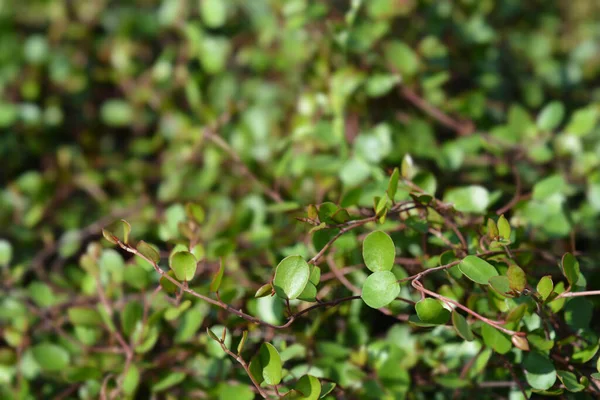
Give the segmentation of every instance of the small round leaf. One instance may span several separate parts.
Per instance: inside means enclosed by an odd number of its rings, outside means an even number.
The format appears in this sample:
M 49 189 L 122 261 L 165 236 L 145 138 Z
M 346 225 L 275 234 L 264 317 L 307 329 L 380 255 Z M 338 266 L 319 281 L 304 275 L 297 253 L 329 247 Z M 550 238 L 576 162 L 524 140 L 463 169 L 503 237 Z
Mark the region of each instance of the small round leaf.
M 552 277 L 549 275 L 542 277 L 538 283 L 536 289 L 539 294 L 544 301 L 549 297 L 552 292 L 554 287 L 553 284 Z
M 394 243 L 391 238 L 387 233 L 380 231 L 374 231 L 366 237 L 363 243 L 363 257 L 367 268 L 373 272 L 382 271 L 387 271 L 391 270 L 394 264 L 396 250 Z
M 197 263 L 196 259 L 193 254 L 187 251 L 181 251 L 172 255 L 170 261 L 170 267 L 174 272 L 177 279 L 181 281 L 189 281 L 193 279 L 196 271 Z
M 310 268 L 307 262 L 300 256 L 289 256 L 282 260 L 277 267 L 273 281 L 273 286 L 278 296 L 285 299 L 296 299 L 304 290 L 309 280 L 310 274 Z
M 527 382 L 535 389 L 542 390 L 548 389 L 554 385 L 557 376 L 555 368 L 552 362 L 544 355 L 535 351 L 527 354 L 524 359 L 523 365 Z
M 363 284 L 361 297 L 368 306 L 374 308 L 380 308 L 385 306 L 392 302 L 398 295 L 400 291 L 400 286 L 395 275 L 390 271 L 378 271 L 370 275 Z
M 442 304 L 439 300 L 431 298 L 425 298 L 418 302 L 415 306 L 416 311 L 419 318 L 422 322 L 434 324 L 445 324 L 449 320 L 450 316 L 450 312 L 444 308 Z

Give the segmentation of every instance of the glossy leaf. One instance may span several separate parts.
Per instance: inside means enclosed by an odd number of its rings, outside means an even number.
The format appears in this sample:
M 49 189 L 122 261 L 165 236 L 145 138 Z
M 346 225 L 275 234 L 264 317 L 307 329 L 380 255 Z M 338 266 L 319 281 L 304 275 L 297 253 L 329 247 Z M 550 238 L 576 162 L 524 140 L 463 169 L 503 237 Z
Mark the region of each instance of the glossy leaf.
M 292 398 L 300 400 L 315 400 L 319 399 L 321 392 L 321 384 L 319 380 L 315 377 L 311 375 L 304 375 L 297 381 L 294 388 L 298 393 Z
M 552 292 L 554 287 L 552 279 L 553 278 L 549 275 L 542 277 L 538 283 L 536 289 L 540 296 L 544 302 L 549 297 Z
M 480 214 L 485 212 L 489 206 L 490 200 L 489 192 L 482 186 L 473 185 L 465 187 L 449 190 L 444 197 L 444 201 L 448 203 L 453 203 L 456 210 L 467 213 L 475 213 Z
M 555 368 L 552 362 L 544 355 L 536 351 L 533 351 L 524 356 L 523 367 L 525 371 L 525 376 L 528 383 L 534 388 L 540 390 L 546 390 L 553 386 L 556 380 L 557 376 Z
M 501 215 L 497 222 L 498 232 L 499 236 L 504 239 L 508 241 L 510 240 L 511 232 L 511 227 L 508 221 L 504 216 L 505 215 Z
M 280 356 L 274 346 L 269 343 L 263 343 L 258 352 L 251 361 L 249 367 L 251 373 L 255 380 L 260 383 L 264 382 L 269 385 L 276 385 L 280 383 L 282 376 L 282 364 Z
M 373 272 L 382 271 L 387 271 L 391 270 L 394 264 L 396 251 L 394 243 L 389 235 L 382 231 L 374 231 L 366 237 L 363 243 L 363 257 L 366 267 Z
M 420 320 L 426 323 L 435 324 L 445 324 L 450 318 L 450 312 L 442 306 L 442 304 L 439 300 L 431 298 L 426 298 L 419 301 L 415 306 L 416 311 L 418 316 Z
M 310 268 L 307 262 L 300 256 L 290 256 L 283 259 L 276 268 L 273 284 L 274 289 L 278 296 L 282 298 L 291 300 L 297 298 L 304 290 L 309 280 L 310 274 Z
M 464 258 L 459 265 L 459 269 L 466 277 L 475 282 L 481 284 L 488 284 L 489 279 L 494 276 L 497 276 L 498 274 L 497 270 L 490 264 L 482 259 L 478 257 L 470 255 Z
M 255 296 L 257 298 L 263 297 L 271 294 L 273 290 L 271 283 L 267 283 L 262 286 L 256 291 Z
M 189 281 L 193 279 L 195 275 L 197 266 L 197 261 L 194 255 L 187 251 L 181 251 L 172 255 L 170 259 L 170 266 L 174 273 L 176 278 L 180 281 Z
M 370 275 L 363 284 L 361 296 L 365 303 L 372 308 L 380 308 L 385 306 L 392 302 L 398 295 L 400 291 L 400 286 L 395 275 L 390 271 L 378 271 Z

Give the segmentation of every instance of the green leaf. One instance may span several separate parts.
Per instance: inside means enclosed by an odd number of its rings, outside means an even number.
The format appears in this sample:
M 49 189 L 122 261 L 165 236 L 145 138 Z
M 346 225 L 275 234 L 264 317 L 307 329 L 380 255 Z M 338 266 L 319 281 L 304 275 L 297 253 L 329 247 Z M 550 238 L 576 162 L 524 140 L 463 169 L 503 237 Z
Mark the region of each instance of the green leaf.
M 362 287 L 362 292 L 361 296 L 364 302 L 371 308 L 381 308 L 391 303 L 398 295 L 400 291 L 400 286 L 395 275 L 390 271 L 377 271 L 370 275 L 365 281 Z
M 416 173 L 413 160 L 411 156 L 407 153 L 403 158 L 401 166 L 402 176 L 405 179 L 411 180 L 414 176 Z
M 507 335 L 495 328 L 488 324 L 483 324 L 482 326 L 481 333 L 485 344 L 493 349 L 500 354 L 506 354 L 512 347 L 511 339 Z
M 489 285 L 495 292 L 504 297 L 513 297 L 513 290 L 510 286 L 510 282 L 508 277 L 504 276 L 494 276 L 489 279 Z
M 66 368 L 70 363 L 70 357 L 68 352 L 63 347 L 50 343 L 42 343 L 32 347 L 32 353 L 35 360 L 43 370 L 50 371 L 60 371 Z
M 96 310 L 91 308 L 81 307 L 72 307 L 68 309 L 68 316 L 71 323 L 75 325 L 90 326 L 101 326 L 103 322 L 101 317 Z
M 155 383 L 151 387 L 151 391 L 155 393 L 160 392 L 177 385 L 185 379 L 186 375 L 184 372 L 171 372 Z
M 202 19 L 204 23 L 207 27 L 212 29 L 219 28 L 225 24 L 227 16 L 227 2 L 220 0 L 202 0 L 200 3 L 200 8 Z
M 140 378 L 140 374 L 139 370 L 135 364 L 131 364 L 125 375 L 124 375 L 122 387 L 124 394 L 130 396 L 134 395 L 136 391 L 139 384 Z
M 282 364 L 280 356 L 274 346 L 269 343 L 263 343 L 260 348 L 258 354 L 254 356 L 250 363 L 249 369 L 252 375 L 259 384 L 263 382 L 263 381 L 269 385 L 276 385 L 280 383 L 282 376 Z
M 336 383 L 332 382 L 325 382 L 322 386 L 321 394 L 320 397 L 321 399 L 324 398 L 334 390 L 336 386 Z
M 511 233 L 511 229 L 510 225 L 508 221 L 504 216 L 502 214 L 498 220 L 497 224 L 499 236 L 508 241 L 510 240 Z
M 394 243 L 389 235 L 382 231 L 374 231 L 367 236 L 363 242 L 363 257 L 366 267 L 373 272 L 382 271 L 387 271 L 391 270 L 394 264 L 396 251 Z
M 220 342 L 220 340 L 217 336 L 212 330 L 212 329 L 207 327 L 207 329 L 206 330 L 209 337 L 217 342 Z
M 255 394 L 250 387 L 244 384 L 233 384 L 228 381 L 219 383 L 218 388 L 218 400 L 251 400 L 255 399 Z
M 416 303 L 415 308 L 418 316 L 421 321 L 426 323 L 435 324 L 445 324 L 450 318 L 450 312 L 444 308 L 442 304 L 439 300 L 431 298 L 425 298 Z
M 206 344 L 206 350 L 209 355 L 215 358 L 222 359 L 227 357 L 227 353 L 222 349 L 220 342 L 223 335 L 225 333 L 224 343 L 225 347 L 229 349 L 231 345 L 231 334 L 229 330 L 225 327 L 221 325 L 215 325 L 207 329 L 207 334 L 213 340 L 208 340 Z
M 255 296 L 257 298 L 263 297 L 268 295 L 272 293 L 273 288 L 271 284 L 272 283 L 268 283 L 263 285 L 256 291 Z
M 517 292 L 523 292 L 527 283 L 526 278 L 525 272 L 519 266 L 515 265 L 511 265 L 508 269 L 507 274 L 509 281 L 510 287 Z
M 544 301 L 549 297 L 552 292 L 554 287 L 552 279 L 553 278 L 549 275 L 542 277 L 538 283 L 536 289 L 540 296 Z
M 443 198 L 445 202 L 454 204 L 454 208 L 458 211 L 468 213 L 476 213 L 480 214 L 485 212 L 490 203 L 490 197 L 488 191 L 484 187 L 475 185 L 465 187 L 448 190 Z
M 484 285 L 488 284 L 490 278 L 494 276 L 498 276 L 498 272 L 492 265 L 487 262 L 476 256 L 469 255 L 462 260 L 459 265 L 459 269 L 466 277 L 475 282 Z
M 309 282 L 316 286 L 319 284 L 321 276 L 321 270 L 318 266 L 314 265 L 312 267 L 311 265 L 311 270 L 309 278 Z
M 129 235 L 131 231 L 131 227 L 129 223 L 122 219 L 114 222 L 102 230 L 103 235 L 110 243 L 117 244 L 117 239 L 121 242 L 127 244 L 129 239 Z
M 309 280 L 310 274 L 310 268 L 307 262 L 300 256 L 288 256 L 281 261 L 276 268 L 275 275 L 273 281 L 273 286 L 277 295 L 282 298 L 291 300 L 297 298 L 304 290 Z
M 189 281 L 193 279 L 195 275 L 197 266 L 197 261 L 194 255 L 187 251 L 181 251 L 172 255 L 170 259 L 170 266 L 174 273 L 176 278 L 180 281 Z
M 394 168 L 394 170 L 391 176 L 390 177 L 387 190 L 387 194 L 390 199 L 393 200 L 397 192 L 399 179 L 399 173 L 398 168 Z
M 165 277 L 163 276 L 162 275 L 159 282 L 161 286 L 166 293 L 173 294 L 177 292 L 178 288 L 175 284 Z M 164 275 L 168 275 L 176 280 L 174 271 L 170 270 Z
M 465 340 L 470 341 L 474 341 L 474 336 L 470 327 L 467 321 L 461 314 L 454 310 L 452 313 L 452 322 L 457 334 Z
M 339 206 L 333 203 L 329 202 L 325 202 L 320 205 L 318 211 L 319 220 L 324 223 L 329 224 L 335 225 L 337 223 L 331 217 L 339 210 Z
M 533 188 L 532 195 L 532 200 L 538 200 L 543 202 L 556 193 L 562 193 L 566 187 L 566 183 L 564 179 L 561 175 L 552 175 L 543 179 L 535 184 Z
M 187 203 L 185 207 L 185 212 L 189 219 L 193 220 L 194 221 L 198 224 L 200 224 L 204 222 L 205 217 L 205 213 L 203 208 L 201 205 L 194 203 Z
M 43 307 L 50 307 L 57 303 L 58 299 L 49 285 L 38 281 L 33 281 L 27 288 L 28 294 L 31 298 L 38 306 Z
M 578 260 L 570 253 L 564 253 L 561 264 L 563 273 L 570 285 L 572 286 L 578 281 L 580 269 Z
M 160 256 L 158 252 L 156 251 L 154 247 L 142 240 L 142 241 L 139 242 L 137 246 L 137 250 L 144 256 L 149 259 L 156 264 L 160 261 Z
M 0 240 L 0 266 L 8 266 L 12 259 L 12 253 L 13 255 L 12 246 L 7 240 L 1 239 Z
M 311 282 L 309 281 L 302 292 L 297 298 L 299 300 L 310 302 L 312 302 L 316 301 L 317 289 L 315 285 Z
M 546 390 L 553 386 L 556 380 L 556 376 L 557 376 L 555 368 L 552 362 L 544 355 L 536 351 L 532 351 L 525 355 L 523 365 L 527 382 L 535 389 L 542 390 Z
M 237 354 L 240 355 L 242 351 L 246 341 L 247 340 L 248 332 L 247 330 L 244 330 L 242 334 L 242 337 L 237 347 Z
M 127 303 L 120 315 L 122 329 L 126 336 L 129 336 L 134 330 L 138 321 L 141 321 L 143 316 L 143 306 L 137 301 L 133 300 Z
M 578 136 L 584 136 L 592 132 L 596 125 L 600 116 L 600 114 L 594 104 L 589 106 L 578 110 L 573 113 L 568 124 L 565 129 L 565 132 L 577 135 Z
M 403 79 L 405 79 L 413 76 L 418 72 L 420 65 L 419 59 L 415 52 L 406 44 L 399 41 L 395 40 L 384 45 L 385 58 L 386 62 L 392 66 L 397 71 L 401 74 Z
M 563 384 L 568 391 L 573 392 L 579 392 L 585 390 L 586 386 L 582 384 L 577 380 L 577 376 L 573 373 L 568 371 L 563 370 L 559 370 L 556 372 L 559 379 Z
M 113 127 L 125 127 L 132 123 L 134 118 L 134 111 L 130 104 L 126 101 L 121 99 L 113 99 L 106 101 L 101 105 L 100 114 L 102 121 L 107 125 Z
M 487 233 L 489 238 L 493 240 L 497 239 L 499 235 L 499 231 L 496 223 L 495 222 L 492 218 L 488 218 L 487 223 Z
M 220 264 L 219 269 L 212 279 L 210 286 L 210 291 L 212 292 L 216 292 L 219 290 L 223 276 L 224 272 L 224 268 L 223 259 L 220 259 Z
M 315 377 L 311 375 L 303 375 L 297 382 L 295 386 L 295 391 L 298 393 L 293 396 L 294 399 L 303 400 L 315 400 L 319 399 L 321 392 L 321 384 L 319 380 Z
M 565 115 L 565 107 L 561 102 L 557 101 L 553 101 L 544 107 L 538 116 L 536 123 L 539 129 L 546 132 L 549 132 L 555 129 L 560 124 L 563 119 Z

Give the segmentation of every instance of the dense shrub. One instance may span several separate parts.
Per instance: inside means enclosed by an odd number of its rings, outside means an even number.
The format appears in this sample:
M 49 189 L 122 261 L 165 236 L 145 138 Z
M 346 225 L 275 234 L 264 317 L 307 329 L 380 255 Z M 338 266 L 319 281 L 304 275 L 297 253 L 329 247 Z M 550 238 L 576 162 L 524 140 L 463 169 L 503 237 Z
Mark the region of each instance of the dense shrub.
M 598 398 L 600 393 L 598 232 L 600 227 L 600 22 L 598 1 L 444 0 L 307 1 L 303 0 L 134 0 L 120 1 L 0 0 L 0 147 L 2 187 L 0 197 L 0 399 L 78 398 L 83 399 L 163 398 L 436 399 L 467 398 Z

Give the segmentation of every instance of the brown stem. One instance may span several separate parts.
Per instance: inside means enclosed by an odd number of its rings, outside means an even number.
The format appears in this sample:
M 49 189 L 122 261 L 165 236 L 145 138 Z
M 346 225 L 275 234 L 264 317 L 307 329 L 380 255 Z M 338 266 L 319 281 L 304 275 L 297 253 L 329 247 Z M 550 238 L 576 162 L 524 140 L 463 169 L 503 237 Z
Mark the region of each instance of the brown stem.
M 266 185 L 254 174 L 250 170 L 231 146 L 222 138 L 216 134 L 214 128 L 209 128 L 204 131 L 204 137 L 209 140 L 227 153 L 239 167 L 241 170 L 243 175 L 258 185 L 264 193 L 277 203 L 283 202 L 281 195 Z
M 223 350 L 224 351 L 241 365 L 247 374 L 260 395 L 264 398 L 268 398 L 266 392 L 261 388 L 259 383 L 255 379 L 251 373 L 248 365 L 242 357 L 234 353 L 225 346 L 224 339 L 220 339 L 218 342 Z
M 423 287 L 423 285 L 417 280 L 413 280 L 412 285 L 415 289 L 430 296 L 438 299 L 447 303 L 452 304 L 466 312 L 485 323 L 492 326 L 497 329 L 511 336 L 516 335 L 520 336 L 524 336 L 526 334 L 523 332 L 518 332 L 507 329 L 501 326 L 498 321 L 491 320 L 483 316 L 463 305 L 451 299 L 431 291 Z
M 128 245 L 113 237 L 121 248 L 143 259 L 151 265 L 152 265 L 156 272 L 179 288 L 181 290 L 191 295 L 234 314 L 250 322 L 276 329 L 284 329 L 288 327 L 300 316 L 314 309 L 330 306 L 334 306 L 340 303 L 360 298 L 360 296 L 351 296 L 317 304 L 291 315 L 286 323 L 282 325 L 274 325 L 236 309 L 229 305 L 223 302 L 206 296 L 196 292 L 178 281 L 163 271 L 156 262 L 142 254 L 135 248 Z
M 508 203 L 497 211 L 497 215 L 501 215 L 505 213 L 514 207 L 521 198 L 521 194 L 522 186 L 521 179 L 516 166 L 513 162 L 511 168 L 515 181 L 516 186 L 514 195 Z
M 355 228 L 376 220 L 378 216 L 373 216 L 361 220 L 353 221 L 353 223 L 341 229 L 335 236 L 331 238 L 317 254 L 307 262 L 311 264 L 317 265 L 320 259 L 328 249 L 332 246 L 335 241 L 345 233 Z
M 428 102 L 411 89 L 407 87 L 401 87 L 400 90 L 401 95 L 414 105 L 444 126 L 456 132 L 461 136 L 469 135 L 473 133 L 474 127 L 472 122 L 460 122 L 452 118 L 439 109 Z

